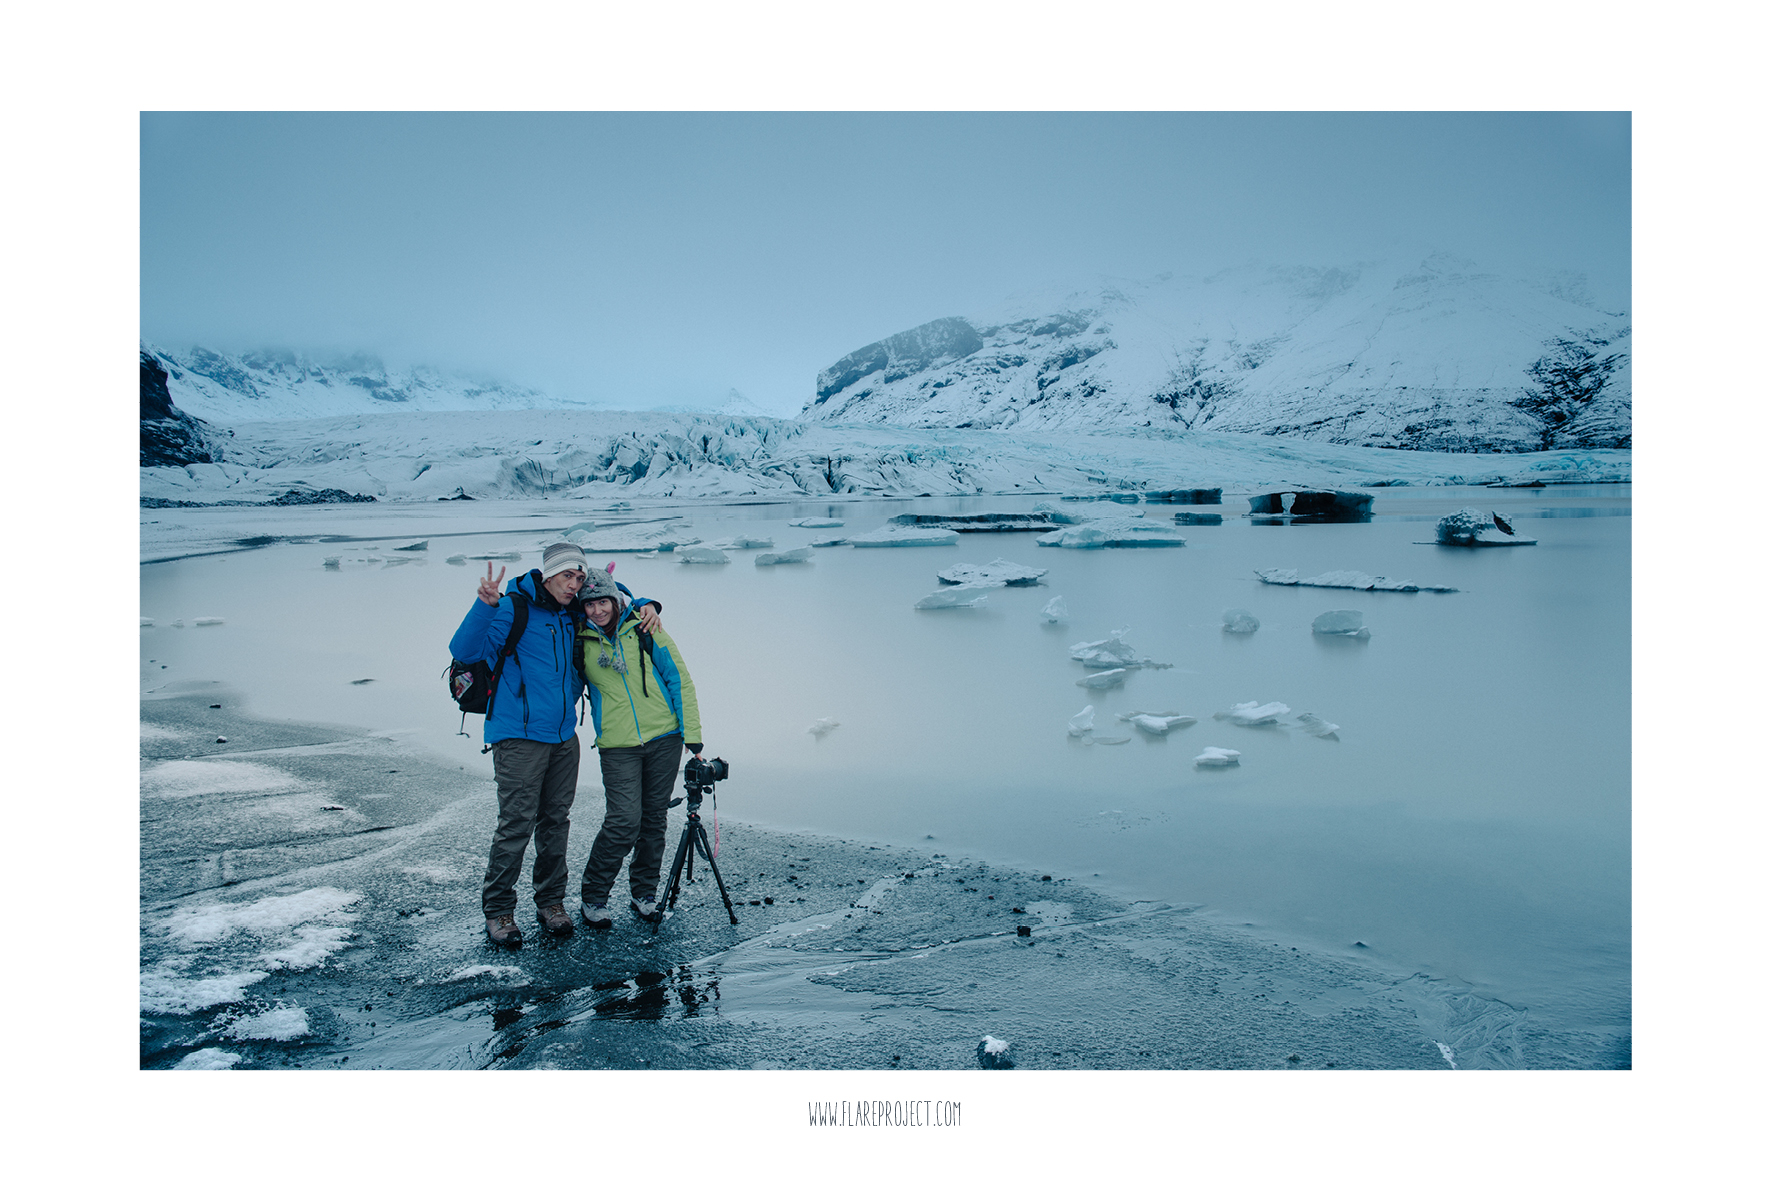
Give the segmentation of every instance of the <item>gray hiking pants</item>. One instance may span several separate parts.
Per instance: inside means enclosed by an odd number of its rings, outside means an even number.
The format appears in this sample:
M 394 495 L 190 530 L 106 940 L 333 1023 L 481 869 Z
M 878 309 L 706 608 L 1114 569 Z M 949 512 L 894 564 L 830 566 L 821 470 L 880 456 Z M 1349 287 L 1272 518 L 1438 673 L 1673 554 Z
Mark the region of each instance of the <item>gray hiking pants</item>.
M 566 860 L 571 808 L 575 798 L 580 754 L 578 735 L 558 744 L 514 738 L 503 740 L 492 746 L 500 815 L 483 886 L 483 913 L 488 917 L 515 913 L 523 856 L 533 833 L 536 849 L 533 873 L 535 903 L 539 908 L 563 902 L 569 874 Z
M 592 907 L 606 902 L 623 861 L 631 851 L 634 856 L 629 867 L 630 894 L 635 898 L 656 895 L 664 849 L 669 801 L 682 760 L 683 740 L 680 732 L 659 737 L 640 746 L 598 750 L 607 808 L 603 825 L 594 841 L 583 875 L 582 898 Z

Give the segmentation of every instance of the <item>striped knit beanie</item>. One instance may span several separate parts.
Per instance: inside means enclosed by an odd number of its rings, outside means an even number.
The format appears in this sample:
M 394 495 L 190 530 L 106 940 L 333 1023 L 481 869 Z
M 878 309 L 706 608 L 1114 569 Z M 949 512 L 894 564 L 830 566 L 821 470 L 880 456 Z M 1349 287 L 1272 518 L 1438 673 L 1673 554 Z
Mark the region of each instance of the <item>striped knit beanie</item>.
M 559 573 L 573 569 L 586 570 L 588 565 L 584 551 L 576 544 L 564 541 L 551 544 L 544 550 L 541 569 L 544 581 Z

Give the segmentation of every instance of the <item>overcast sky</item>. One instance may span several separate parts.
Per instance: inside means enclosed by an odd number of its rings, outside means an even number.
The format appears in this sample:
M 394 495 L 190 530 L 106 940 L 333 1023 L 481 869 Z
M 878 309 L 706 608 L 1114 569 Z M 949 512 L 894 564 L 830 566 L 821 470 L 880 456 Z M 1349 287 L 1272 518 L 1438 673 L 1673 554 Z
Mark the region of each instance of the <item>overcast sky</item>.
M 378 352 L 386 361 L 464 368 L 615 408 L 718 403 L 734 388 L 770 410 L 793 413 L 813 394 L 815 372 L 853 349 L 936 317 L 982 311 L 1025 288 L 1111 276 L 1203 273 L 1247 262 L 1329 264 L 1447 250 L 1503 270 L 1579 269 L 1603 307 L 1629 307 L 1631 125 L 1627 114 L 1306 114 L 145 114 L 142 119 L 142 337 L 154 345 Z

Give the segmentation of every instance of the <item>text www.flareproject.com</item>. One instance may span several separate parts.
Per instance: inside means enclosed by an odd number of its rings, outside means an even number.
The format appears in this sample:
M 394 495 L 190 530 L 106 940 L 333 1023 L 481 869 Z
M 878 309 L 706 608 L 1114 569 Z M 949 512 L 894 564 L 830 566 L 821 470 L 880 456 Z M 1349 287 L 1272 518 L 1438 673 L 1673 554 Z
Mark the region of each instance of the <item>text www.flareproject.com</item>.
M 816 1127 L 958 1127 L 961 1123 L 961 1103 L 951 1101 L 927 1100 L 894 1101 L 865 1100 L 857 1101 L 809 1102 L 809 1125 Z

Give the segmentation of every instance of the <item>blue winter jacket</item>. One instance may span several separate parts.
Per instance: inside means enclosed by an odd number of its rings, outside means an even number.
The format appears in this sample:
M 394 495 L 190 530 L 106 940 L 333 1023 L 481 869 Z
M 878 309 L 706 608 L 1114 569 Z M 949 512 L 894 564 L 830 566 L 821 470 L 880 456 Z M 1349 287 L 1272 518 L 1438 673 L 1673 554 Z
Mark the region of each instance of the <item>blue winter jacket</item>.
M 511 657 L 506 660 L 484 722 L 483 740 L 488 746 L 512 737 L 550 743 L 564 743 L 576 733 L 576 705 L 585 688 L 572 656 L 578 618 L 570 607 L 562 607 L 545 591 L 540 570 L 533 570 L 510 580 L 496 608 L 476 598 L 450 642 L 451 657 L 464 662 L 482 661 L 494 666 L 515 618 L 510 595 L 520 594 L 530 601 L 528 623 Z

